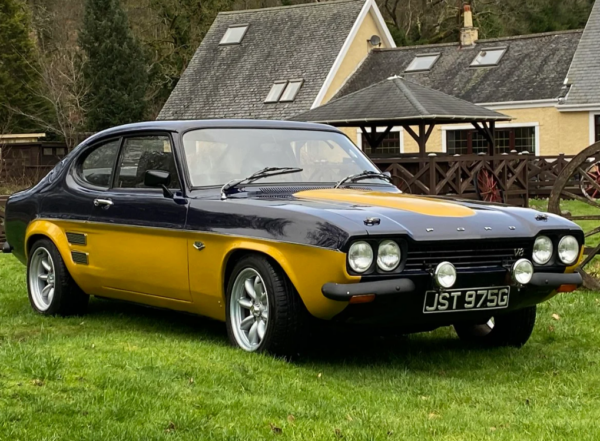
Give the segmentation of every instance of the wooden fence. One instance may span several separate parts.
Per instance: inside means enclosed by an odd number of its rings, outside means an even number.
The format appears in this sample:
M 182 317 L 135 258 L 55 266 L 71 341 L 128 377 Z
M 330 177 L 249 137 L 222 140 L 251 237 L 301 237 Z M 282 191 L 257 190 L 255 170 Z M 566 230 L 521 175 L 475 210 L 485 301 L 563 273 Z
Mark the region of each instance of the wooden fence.
M 528 206 L 529 190 L 528 182 L 529 158 L 521 155 L 491 156 L 470 155 L 460 156 L 432 156 L 423 158 L 411 157 L 397 159 L 373 158 L 373 160 L 382 171 L 390 172 L 395 185 L 407 193 L 423 195 L 450 195 L 462 198 L 475 199 L 479 198 L 478 185 L 478 175 L 482 173 L 493 174 L 496 178 L 496 184 L 503 195 L 506 203 L 521 206 Z

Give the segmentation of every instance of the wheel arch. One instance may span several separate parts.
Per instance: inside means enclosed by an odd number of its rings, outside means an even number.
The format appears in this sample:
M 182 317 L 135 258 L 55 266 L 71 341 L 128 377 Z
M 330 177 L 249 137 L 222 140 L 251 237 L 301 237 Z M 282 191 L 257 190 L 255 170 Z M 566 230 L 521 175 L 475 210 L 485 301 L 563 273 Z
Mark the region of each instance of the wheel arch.
M 45 238 L 53 242 L 60 254 L 68 269 L 70 270 L 69 265 L 70 261 L 69 256 L 65 254 L 69 247 L 68 241 L 62 229 L 52 222 L 46 221 L 33 221 L 26 230 L 25 245 L 26 259 L 28 259 L 31 248 L 35 242 L 40 239 Z

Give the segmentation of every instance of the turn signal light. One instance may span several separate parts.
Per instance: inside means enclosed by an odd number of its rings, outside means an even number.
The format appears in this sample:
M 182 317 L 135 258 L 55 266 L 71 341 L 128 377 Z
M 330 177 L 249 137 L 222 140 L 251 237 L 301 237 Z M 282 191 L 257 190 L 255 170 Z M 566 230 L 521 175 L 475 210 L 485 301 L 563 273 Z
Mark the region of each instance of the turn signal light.
M 577 289 L 577 285 L 571 284 L 563 284 L 558 287 L 557 292 L 572 292 L 576 290 Z
M 365 295 L 356 295 L 351 297 L 349 302 L 350 304 L 354 304 L 369 303 L 374 301 L 375 299 L 375 294 L 369 294 Z

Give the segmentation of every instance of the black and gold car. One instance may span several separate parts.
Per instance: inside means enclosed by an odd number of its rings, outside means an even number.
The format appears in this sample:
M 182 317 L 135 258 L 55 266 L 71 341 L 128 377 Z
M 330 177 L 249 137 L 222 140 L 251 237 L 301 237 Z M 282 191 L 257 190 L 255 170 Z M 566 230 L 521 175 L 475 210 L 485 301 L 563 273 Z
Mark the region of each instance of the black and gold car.
M 584 237 L 578 226 L 562 218 L 527 209 L 402 194 L 343 133 L 329 126 L 291 122 L 218 120 L 212 121 L 150 122 L 119 127 L 99 133 L 81 144 L 35 187 L 9 197 L 6 212 L 7 251 L 27 265 L 27 283 L 32 309 L 43 314 L 79 314 L 85 311 L 90 295 L 125 300 L 207 316 L 226 322 L 231 342 L 248 351 L 289 352 L 300 339 L 300 329 L 311 316 L 320 320 L 393 326 L 402 332 L 419 332 L 453 324 L 460 337 L 494 345 L 522 345 L 528 340 L 535 322 L 536 304 L 581 285 L 581 277 L 573 270 L 581 256 Z

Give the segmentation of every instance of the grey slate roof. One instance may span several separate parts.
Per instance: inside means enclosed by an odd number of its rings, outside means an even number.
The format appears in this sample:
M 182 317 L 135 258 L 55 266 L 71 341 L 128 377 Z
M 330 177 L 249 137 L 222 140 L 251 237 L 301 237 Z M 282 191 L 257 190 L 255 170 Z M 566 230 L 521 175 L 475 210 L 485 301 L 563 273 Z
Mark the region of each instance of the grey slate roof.
M 376 50 L 372 51 L 367 58 L 336 96 L 343 96 L 394 75 L 402 75 L 406 78 L 432 88 L 474 103 L 486 103 L 531 100 L 550 99 L 558 97 L 581 35 L 582 31 L 565 31 L 478 41 L 474 48 L 461 47 L 457 44 L 427 45 Z M 470 67 L 471 62 L 482 49 L 509 47 L 497 66 L 489 67 Z M 403 73 L 416 55 L 426 53 L 439 53 L 442 54 L 429 72 Z
M 243 118 L 285 119 L 292 115 L 308 110 L 314 101 L 364 4 L 362 0 L 342 0 L 332 2 L 310 3 L 302 5 L 220 13 L 202 42 L 184 74 L 160 113 L 158 119 Z M 304 83 L 293 103 L 263 103 L 274 81 L 304 78 Z M 229 26 L 238 24 L 250 24 L 241 44 L 220 46 L 219 42 Z
M 568 82 L 571 86 L 567 96 L 565 104 L 569 105 L 582 104 L 596 104 L 600 103 L 600 2 L 596 0 L 577 49 L 573 58 L 571 66 L 568 72 Z
M 396 123 L 409 124 L 421 122 L 430 123 L 462 122 L 475 120 L 484 121 L 510 120 L 510 117 L 410 81 L 397 77 L 392 77 L 330 102 L 292 118 L 292 120 L 324 123 L 340 126 L 358 126 L 365 124 L 378 122 L 380 126 L 386 123 Z

